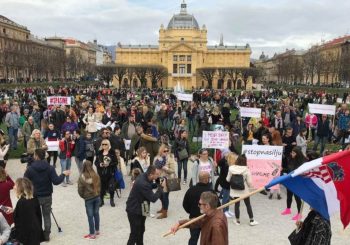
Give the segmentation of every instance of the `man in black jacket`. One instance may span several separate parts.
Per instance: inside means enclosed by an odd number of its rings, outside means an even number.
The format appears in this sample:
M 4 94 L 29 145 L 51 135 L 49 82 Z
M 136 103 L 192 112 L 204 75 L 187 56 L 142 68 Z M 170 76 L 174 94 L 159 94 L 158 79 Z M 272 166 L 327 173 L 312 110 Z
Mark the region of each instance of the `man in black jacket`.
M 150 202 L 156 202 L 161 196 L 163 189 L 166 185 L 165 179 L 161 184 L 157 186 L 157 190 L 155 193 L 152 191 L 153 187 L 153 181 L 159 178 L 161 170 L 155 168 L 152 164 L 143 175 L 138 176 L 130 192 L 128 199 L 126 203 L 126 211 L 127 213 L 131 231 L 129 237 L 127 245 L 139 245 L 143 244 L 143 237 L 145 230 L 145 223 L 146 217 L 149 213 Z
M 34 197 L 38 198 L 40 205 L 42 209 L 42 213 L 44 221 L 44 237 L 45 241 L 50 241 L 51 225 L 51 214 L 52 198 L 53 188 L 52 184 L 57 185 L 61 184 L 64 180 L 65 176 L 70 175 L 70 170 L 63 171 L 63 172 L 59 177 L 57 174 L 54 167 L 52 166 L 46 161 L 45 157 L 46 151 L 41 149 L 36 149 L 34 153 L 34 161 L 27 169 L 24 176 L 32 181 L 34 188 Z
M 190 219 L 193 218 L 197 217 L 201 215 L 199 206 L 198 205 L 200 198 L 201 194 L 204 192 L 208 191 L 212 191 L 212 185 L 208 184 L 209 182 L 210 176 L 208 172 L 202 171 L 199 174 L 199 181 L 196 185 L 189 188 L 186 193 L 183 200 L 183 207 L 188 214 Z M 198 241 L 200 234 L 201 230 L 200 228 L 196 228 L 194 229 L 190 229 L 190 234 L 191 236 L 188 243 L 190 245 L 196 245 Z

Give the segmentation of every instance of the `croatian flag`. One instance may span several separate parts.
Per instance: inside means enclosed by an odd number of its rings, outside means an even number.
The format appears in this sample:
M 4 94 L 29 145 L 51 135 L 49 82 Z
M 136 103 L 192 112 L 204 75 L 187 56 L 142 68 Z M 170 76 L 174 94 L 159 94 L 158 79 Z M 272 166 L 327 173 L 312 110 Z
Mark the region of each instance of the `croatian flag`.
M 329 220 L 331 215 L 339 211 L 340 211 L 341 220 L 345 229 L 350 221 L 350 150 L 339 152 L 305 163 L 297 169 L 287 175 L 281 176 L 272 180 L 265 188 L 268 189 L 277 184 L 282 184 L 291 191 L 307 203 L 314 209 L 320 213 L 323 217 Z

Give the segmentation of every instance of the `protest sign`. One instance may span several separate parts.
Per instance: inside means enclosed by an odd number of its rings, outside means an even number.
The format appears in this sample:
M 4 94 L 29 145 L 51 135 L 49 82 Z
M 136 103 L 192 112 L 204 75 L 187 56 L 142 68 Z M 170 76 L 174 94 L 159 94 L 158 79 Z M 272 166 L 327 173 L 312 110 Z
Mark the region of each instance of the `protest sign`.
M 128 150 L 130 150 L 131 140 L 124 140 L 125 145 L 125 149 Z
M 336 107 L 335 105 L 331 105 L 317 104 L 310 104 L 310 103 L 308 104 L 309 108 L 309 112 L 311 113 L 318 114 L 335 115 Z
M 178 99 L 178 100 L 183 101 L 189 101 L 187 102 L 193 101 L 193 94 L 177 93 L 176 96 Z
M 243 117 L 247 117 L 260 118 L 261 116 L 261 108 L 254 108 L 244 107 L 240 107 L 240 116 Z
M 283 146 L 256 145 L 242 145 L 242 153 L 246 154 L 247 160 L 247 164 L 252 176 L 252 183 L 254 188 L 259 188 L 266 185 L 268 183 L 274 178 L 280 175 L 282 160 L 283 150 Z M 275 186 L 271 189 L 278 189 L 280 186 Z
M 202 148 L 220 149 L 224 149 L 229 147 L 229 132 L 215 131 L 203 131 L 202 144 Z
M 71 105 L 71 97 L 61 96 L 51 96 L 47 97 L 47 105 Z
M 46 151 L 58 151 L 59 149 L 59 141 L 46 141 L 46 145 L 48 146 L 48 150 Z

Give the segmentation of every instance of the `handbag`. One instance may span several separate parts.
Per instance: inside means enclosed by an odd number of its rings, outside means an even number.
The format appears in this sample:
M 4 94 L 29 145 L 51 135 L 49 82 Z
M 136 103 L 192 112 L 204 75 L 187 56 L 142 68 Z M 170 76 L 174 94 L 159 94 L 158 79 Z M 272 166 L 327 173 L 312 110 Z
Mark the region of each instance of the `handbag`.
M 117 189 L 125 189 L 125 183 L 124 181 L 122 172 L 118 169 L 117 169 L 114 174 L 114 178 L 117 183 L 117 188 L 115 189 L 119 188 Z
M 175 178 L 172 178 L 166 179 L 166 184 L 168 192 L 178 191 L 182 189 L 181 188 L 180 179 L 179 180 L 176 176 Z
M 303 237 L 303 233 L 300 228 L 299 230 L 298 228 L 294 230 L 293 231 L 288 237 L 289 242 L 290 240 L 291 245 L 301 245 L 302 243 L 301 244 Z
M 188 158 L 188 153 L 186 148 L 184 148 L 178 152 L 178 157 L 180 161 L 185 159 Z
M 237 190 L 245 190 L 245 187 L 243 175 L 239 174 L 233 174 L 231 177 L 230 181 L 230 185 L 232 189 Z

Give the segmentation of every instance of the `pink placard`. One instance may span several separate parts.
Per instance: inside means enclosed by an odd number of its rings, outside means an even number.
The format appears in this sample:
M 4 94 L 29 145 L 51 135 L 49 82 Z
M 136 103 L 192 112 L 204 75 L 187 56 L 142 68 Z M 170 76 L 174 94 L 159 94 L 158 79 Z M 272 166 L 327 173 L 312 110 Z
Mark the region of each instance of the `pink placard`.
M 261 187 L 266 185 L 273 179 L 279 176 L 281 171 L 281 160 L 259 159 L 247 159 L 247 164 L 252 176 L 252 183 L 255 189 L 261 188 Z M 279 185 L 274 185 L 271 189 L 275 190 L 279 190 Z

